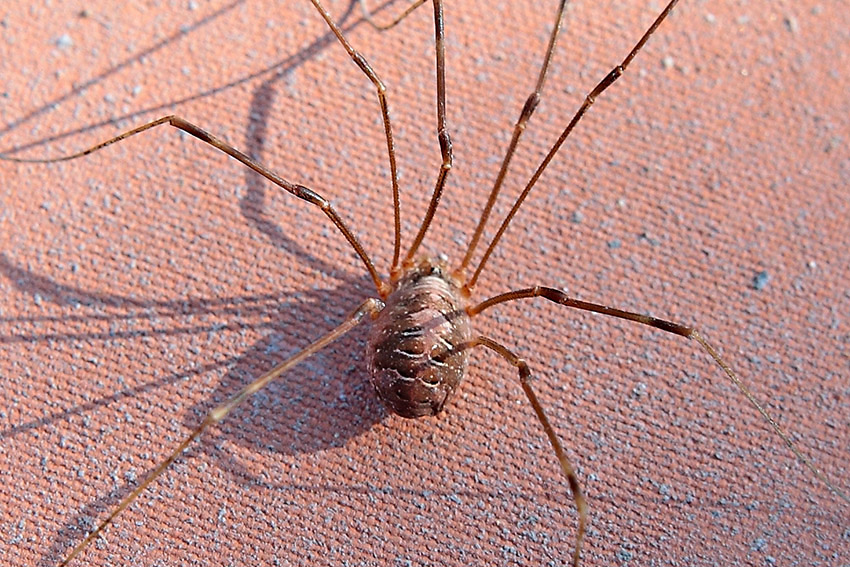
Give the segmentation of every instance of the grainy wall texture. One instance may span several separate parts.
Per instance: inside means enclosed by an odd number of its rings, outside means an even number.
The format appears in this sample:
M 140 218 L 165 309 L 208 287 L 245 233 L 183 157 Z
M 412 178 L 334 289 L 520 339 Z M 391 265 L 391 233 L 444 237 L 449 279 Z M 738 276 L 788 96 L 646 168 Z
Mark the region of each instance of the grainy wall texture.
M 648 313 L 701 328 L 809 456 L 847 492 L 850 401 L 850 97 L 849 12 L 837 2 L 684 0 L 622 79 L 599 100 L 540 182 L 481 279 L 477 298 L 535 284 L 565 288 L 579 298 Z M 354 254 L 323 216 L 203 144 L 164 127 L 84 159 L 48 166 L 0 163 L 0 537 L 0 565 L 54 566 L 68 550 L 211 409 L 250 379 L 336 324 L 374 289 Z M 413 422 L 389 415 L 369 387 L 364 361 L 365 326 L 266 389 L 190 449 L 85 555 L 78 565 L 563 565 L 572 553 L 577 517 L 553 456 L 510 367 L 483 349 L 471 357 L 472 371 L 443 415 Z M 384 142 L 373 88 L 350 61 L 307 1 L 88 3 L 11 1 L 0 7 L 0 151 L 33 157 L 62 155 L 164 114 L 178 113 L 333 200 L 384 272 L 390 263 L 392 214 Z M 511 347 L 530 362 L 541 398 L 579 471 L 591 510 L 584 565 L 846 565 L 850 559 L 846 506 L 801 466 L 696 344 L 636 325 L 558 308 L 540 300 L 501 306 L 475 320 L 476 328 Z M 449 122 L 455 145 L 455 167 L 425 251 L 459 260 L 542 57 L 556 2 L 470 0 L 446 5 Z M 396 29 L 382 34 L 365 24 L 355 3 L 329 0 L 328 7 L 388 84 L 401 173 L 405 244 L 410 242 L 436 177 L 439 162 L 434 119 L 433 30 L 429 8 L 423 7 Z M 514 195 L 589 90 L 630 48 L 661 7 L 658 2 L 575 2 L 540 107 L 532 120 L 505 187 Z M 402 8 L 397 4 L 376 14 L 383 20 Z

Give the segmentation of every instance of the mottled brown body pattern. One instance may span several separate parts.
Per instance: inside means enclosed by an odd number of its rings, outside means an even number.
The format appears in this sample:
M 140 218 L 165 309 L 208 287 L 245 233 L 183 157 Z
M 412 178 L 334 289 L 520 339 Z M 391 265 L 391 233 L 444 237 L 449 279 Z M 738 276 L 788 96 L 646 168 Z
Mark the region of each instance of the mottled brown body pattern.
M 380 398 L 398 415 L 408 418 L 436 415 L 443 409 L 464 377 L 469 349 L 479 346 L 495 354 L 515 369 L 521 387 L 552 448 L 575 503 L 578 520 L 571 566 L 579 567 L 590 514 L 578 476 L 534 389 L 531 369 L 522 356 L 486 334 L 472 334 L 470 319 L 503 303 L 539 298 L 557 305 L 639 323 L 695 341 L 707 353 L 808 470 L 847 504 L 850 498 L 836 487 L 805 457 L 711 345 L 693 327 L 580 299 L 558 289 L 541 285 L 512 289 L 470 304 L 470 296 L 484 268 L 520 208 L 575 127 L 594 103 L 623 73 L 679 0 L 671 0 L 626 56 L 593 87 L 542 160 L 491 237 L 486 229 L 491 213 L 501 210 L 495 206 L 519 141 L 541 99 L 544 84 L 565 13 L 566 0 L 560 0 L 538 80 L 521 111 L 488 198 L 460 264 L 450 271 L 444 260 L 414 260 L 437 211 L 453 161 L 450 129 L 447 118 L 445 40 L 442 0 L 433 0 L 435 39 L 437 135 L 441 161 L 430 202 L 408 251 L 402 256 L 398 168 L 386 86 L 364 56 L 351 45 L 340 27 L 318 0 L 310 0 L 350 58 L 374 86 L 384 128 L 393 198 L 394 224 L 393 255 L 388 278 L 383 277 L 355 233 L 327 198 L 313 189 L 288 180 L 245 152 L 178 115 L 169 115 L 153 120 L 78 152 L 58 158 L 23 158 L 0 155 L 0 160 L 45 163 L 74 160 L 161 125 L 171 126 L 230 156 L 288 194 L 320 210 L 359 257 L 373 281 L 377 297 L 366 298 L 344 321 L 243 387 L 240 391 L 217 406 L 131 491 L 65 557 L 60 567 L 74 560 L 205 432 L 226 417 L 235 407 L 309 357 L 338 340 L 364 320 L 373 320 L 366 357 L 371 380 Z M 364 18 L 383 30 L 394 26 L 427 0 L 416 0 L 387 26 L 375 23 L 364 6 Z M 479 260 L 475 251 L 490 240 Z
M 465 375 L 471 336 L 470 320 L 466 312 L 468 297 L 442 264 L 425 259 L 399 279 L 370 331 L 367 355 L 367 363 L 370 377 L 378 395 L 392 411 L 403 417 L 412 418 L 438 414 L 443 408 Z

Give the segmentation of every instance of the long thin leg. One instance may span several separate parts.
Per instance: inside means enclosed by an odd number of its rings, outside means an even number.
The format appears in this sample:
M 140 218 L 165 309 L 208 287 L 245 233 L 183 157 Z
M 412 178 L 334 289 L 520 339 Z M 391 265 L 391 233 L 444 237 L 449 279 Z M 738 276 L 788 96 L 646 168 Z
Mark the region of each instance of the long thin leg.
M 640 323 L 694 340 L 707 352 L 733 383 L 744 395 L 753 407 L 760 413 L 777 435 L 782 439 L 798 460 L 808 468 L 815 476 L 844 501 L 850 504 L 850 498 L 830 481 L 826 477 L 809 459 L 802 454 L 790 438 L 738 377 L 727 363 L 721 358 L 717 352 L 694 328 L 649 316 L 574 299 L 557 289 L 539 286 L 507 292 L 490 298 L 469 309 L 469 315 L 473 316 L 489 308 L 499 304 L 520 299 L 540 297 L 561 305 L 582 310 L 594 312 Z
M 531 116 L 537 107 L 540 101 L 544 84 L 562 26 L 566 4 L 566 0 L 561 0 L 557 12 L 555 24 L 550 35 L 549 42 L 534 90 L 527 99 L 515 124 L 511 140 L 487 202 L 469 244 L 461 264 L 455 274 L 462 279 L 462 274 L 467 267 L 477 246 L 507 173 L 512 158 L 515 152 L 521 136 L 524 131 Z
M 291 183 L 229 144 L 182 118 L 174 115 L 169 115 L 147 123 L 79 152 L 57 158 L 34 159 L 30 158 L 19 158 L 0 155 L 1 160 L 24 163 L 52 163 L 73 160 L 90 154 L 135 135 L 163 124 L 167 124 L 188 133 L 232 157 L 295 196 L 320 208 L 341 232 L 364 263 L 377 288 L 379 295 L 385 297 L 389 290 L 379 275 L 374 265 L 359 241 L 344 222 L 330 202 L 318 193 L 304 186 Z
M 481 336 L 471 343 L 470 347 L 481 345 L 491 349 L 503 357 L 512 365 L 518 369 L 521 386 L 533 408 L 538 419 L 545 431 L 551 445 L 559 461 L 562 472 L 568 482 L 577 510 L 579 519 L 572 565 L 578 567 L 583 540 L 586 533 L 587 523 L 587 505 L 576 474 L 557 435 L 550 423 L 531 385 L 531 379 L 530 370 L 526 362 L 502 345 L 487 337 Z
M 394 27 L 398 24 L 417 8 L 426 2 L 428 0 L 416 0 L 409 5 L 403 12 L 389 23 L 387 24 L 378 24 L 374 19 L 371 13 L 366 6 L 364 0 L 359 0 L 359 2 L 364 18 L 374 27 L 379 30 L 384 31 L 388 30 Z
M 678 0 L 672 0 L 659 15 L 621 63 L 615 67 L 587 94 L 583 103 L 540 164 L 497 231 L 471 278 L 467 283 L 467 288 L 474 287 L 487 261 L 510 223 L 529 193 L 576 125 L 591 107 L 597 97 L 615 82 L 625 71 L 637 54 L 643 47 L 649 38 L 666 18 L 678 2 Z
M 437 130 L 442 160 L 436 184 L 430 203 L 417 234 L 405 258 L 404 263 L 410 265 L 432 221 L 441 197 L 446 181 L 448 173 L 452 166 L 452 143 L 448 129 L 446 113 L 445 68 L 445 35 L 443 17 L 442 0 L 433 0 L 435 25 L 436 74 L 437 84 Z
M 182 452 L 208 428 L 224 418 L 239 404 L 285 372 L 336 340 L 356 326 L 366 315 L 375 316 L 383 306 L 381 301 L 371 297 L 365 301 L 341 324 L 291 357 L 256 379 L 231 398 L 211 411 L 198 427 L 179 444 L 176 449 L 151 472 L 147 478 L 121 501 L 100 524 L 77 545 L 73 549 L 59 565 L 65 567 L 76 557 L 124 510 L 179 457 Z
M 334 20 L 318 0 L 310 0 L 313 4 L 340 43 L 345 49 L 352 60 L 375 86 L 379 103 L 381 110 L 387 145 L 390 167 L 393 197 L 394 219 L 394 247 L 392 267 L 390 272 L 393 276 L 398 273 L 400 250 L 401 227 L 398 177 L 393 134 L 390 120 L 386 93 L 387 89 L 379 77 L 362 54 L 352 47 Z

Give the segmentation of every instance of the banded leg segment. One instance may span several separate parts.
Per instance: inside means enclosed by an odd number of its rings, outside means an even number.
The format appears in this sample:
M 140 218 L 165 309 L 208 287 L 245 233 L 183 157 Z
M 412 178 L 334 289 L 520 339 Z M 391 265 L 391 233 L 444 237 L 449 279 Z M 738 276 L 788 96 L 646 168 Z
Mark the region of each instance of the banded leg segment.
M 520 383 L 535 413 L 538 420 L 541 424 L 558 459 L 562 473 L 567 480 L 578 512 L 578 528 L 572 563 L 573 567 L 578 567 L 580 558 L 582 545 L 587 530 L 587 504 L 579 483 L 578 478 L 554 429 L 551 425 L 531 385 L 531 377 L 530 370 L 526 362 L 501 344 L 485 336 L 480 336 L 471 343 L 470 347 L 481 345 L 487 347 L 500 355 L 518 370 Z
M 539 165 L 493 237 L 477 267 L 466 285 L 470 289 L 474 287 L 483 269 L 505 231 L 528 195 L 572 131 L 594 103 L 597 97 L 610 87 L 625 71 L 635 57 L 642 49 L 649 38 L 672 11 L 679 0 L 671 0 L 620 64 L 615 67 L 585 96 L 585 100 L 564 129 L 558 139 Z
M 507 292 L 490 298 L 476 305 L 468 310 L 469 315 L 473 316 L 489 308 L 499 304 L 520 299 L 540 297 L 558 304 L 577 309 L 594 312 L 644 324 L 660 330 L 695 340 L 723 371 L 734 385 L 739 389 L 750 403 L 768 423 L 773 431 L 780 437 L 795 456 L 814 476 L 822 482 L 835 494 L 850 505 L 850 498 L 829 480 L 808 458 L 804 456 L 786 433 L 730 367 L 696 329 L 676 323 L 642 314 L 622 310 L 598 304 L 582 301 L 571 297 L 557 289 L 540 286 Z
M 324 7 L 319 0 L 310 0 L 313 4 L 340 43 L 345 49 L 352 60 L 369 79 L 375 87 L 381 110 L 387 145 L 393 195 L 394 223 L 394 247 L 392 267 L 390 273 L 397 274 L 399 265 L 401 229 L 400 222 L 400 209 L 398 177 L 393 132 L 389 115 L 386 86 L 362 54 L 351 45 L 339 27 Z M 387 297 L 382 292 L 382 297 Z
M 226 142 L 214 136 L 203 129 L 176 115 L 168 115 L 137 127 L 84 150 L 69 155 L 56 158 L 19 158 L 7 156 L 0 156 L 1 160 L 23 163 L 53 163 L 73 160 L 88 155 L 160 125 L 167 124 L 185 132 L 214 147 L 235 159 L 293 195 L 321 209 L 343 235 L 363 262 L 375 284 L 379 294 L 383 297 L 389 293 L 389 288 L 379 275 L 374 265 L 362 245 L 328 200 L 318 193 L 304 186 L 292 183 L 284 179 L 264 165 L 258 162 Z
M 445 64 L 445 35 L 443 15 L 442 0 L 433 0 L 435 29 L 436 72 L 437 96 L 436 104 L 437 112 L 437 131 L 442 161 L 433 193 L 429 205 L 414 241 L 404 259 L 404 264 L 410 266 L 413 262 L 414 257 L 432 221 L 442 195 L 448 174 L 453 164 L 452 143 L 448 128 L 446 111 Z
M 440 201 L 453 160 L 452 143 L 448 127 L 446 109 L 445 35 L 442 0 L 432 0 L 433 4 L 435 28 L 436 89 L 437 127 L 438 141 L 442 160 L 430 202 L 416 235 L 402 262 L 404 266 L 409 267 L 430 226 Z M 388 144 L 392 146 L 392 138 L 386 106 L 385 87 L 366 61 L 348 42 L 318 0 L 311 0 L 356 64 L 363 70 L 376 86 L 384 115 L 384 121 L 388 139 Z M 359 1 L 366 20 L 375 27 L 382 30 L 392 28 L 425 2 L 425 0 L 415 0 L 397 17 L 387 25 L 380 25 L 375 22 L 362 0 Z M 390 279 L 395 280 L 401 273 L 399 262 L 400 223 L 398 200 L 395 196 L 396 224 L 396 245 Z M 395 171 L 395 159 L 394 150 L 390 147 L 390 159 L 394 185 L 394 195 L 397 195 L 397 181 Z
M 563 23 L 566 0 L 561 0 L 557 12 L 555 24 L 550 35 L 549 42 L 534 90 L 527 99 L 515 124 L 511 140 L 507 149 L 492 189 L 461 264 L 455 274 L 460 278 L 470 262 L 484 229 L 508 171 L 510 163 L 518 145 L 519 140 L 541 99 L 543 88 Z
M 182 453 L 195 440 L 207 429 L 227 416 L 235 407 L 285 372 L 338 339 L 359 324 L 366 315 L 374 317 L 384 307 L 379 299 L 370 298 L 364 302 L 342 323 L 288 359 L 282 362 L 246 386 L 237 394 L 211 411 L 203 421 L 149 474 L 145 480 L 119 502 L 102 522 L 78 544 L 71 551 L 61 563 L 59 567 L 65 567 L 83 551 L 123 511 L 163 473 Z

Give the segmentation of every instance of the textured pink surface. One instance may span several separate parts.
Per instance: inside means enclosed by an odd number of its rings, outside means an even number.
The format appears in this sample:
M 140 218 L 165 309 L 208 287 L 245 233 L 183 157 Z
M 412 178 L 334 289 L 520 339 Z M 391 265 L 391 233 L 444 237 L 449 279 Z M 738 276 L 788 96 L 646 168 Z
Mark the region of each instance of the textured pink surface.
M 482 279 L 478 298 L 536 283 L 566 288 L 577 297 L 662 316 L 700 328 L 836 485 L 849 492 L 850 402 L 850 197 L 849 12 L 832 2 L 708 2 L 684 0 L 627 73 L 593 108 L 528 202 Z M 213 407 L 247 381 L 341 320 L 373 288 L 356 258 L 322 215 L 201 144 L 165 127 L 88 158 L 50 166 L 0 164 L 0 565 L 51 566 Z M 335 565 L 548 565 L 568 562 L 577 517 L 552 455 L 509 366 L 484 350 L 472 355 L 473 370 L 444 416 L 414 422 L 387 415 L 368 385 L 363 361 L 364 327 L 274 384 L 199 442 L 91 548 L 77 565 L 300 564 Z M 21 156 L 55 156 L 79 149 L 160 114 L 179 113 L 334 200 L 383 271 L 391 256 L 388 170 L 374 93 L 307 2 L 161 3 L 117 7 L 107 2 L 63 3 L 50 8 L 13 1 L 0 6 L 0 152 L 22 147 Z M 803 469 L 696 344 L 631 324 L 569 311 L 538 301 L 505 306 L 476 320 L 476 326 L 530 360 L 541 398 L 578 468 L 592 514 L 583 565 L 846 565 L 850 559 L 848 507 Z M 447 5 L 449 121 L 455 144 L 455 170 L 426 250 L 459 258 L 543 53 L 555 3 L 471 1 Z M 355 4 L 335 1 L 328 5 L 388 84 L 402 177 L 405 243 L 409 243 L 437 172 L 431 10 L 423 8 L 394 31 L 380 34 L 363 23 Z M 661 7 L 648 2 L 580 2 L 573 6 L 542 104 L 532 121 L 506 187 L 515 192 L 591 86 L 619 61 Z M 761 271 L 770 277 L 760 290 L 752 282 Z

